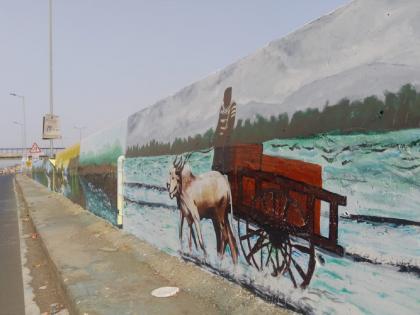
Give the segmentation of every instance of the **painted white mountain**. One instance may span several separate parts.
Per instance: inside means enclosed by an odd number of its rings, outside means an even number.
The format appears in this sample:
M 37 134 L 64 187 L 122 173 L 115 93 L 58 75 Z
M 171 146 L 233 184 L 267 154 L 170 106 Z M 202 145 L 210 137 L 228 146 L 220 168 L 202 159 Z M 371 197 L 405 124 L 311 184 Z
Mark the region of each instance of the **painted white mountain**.
M 371 95 L 381 96 L 385 90 L 394 91 L 408 82 L 420 86 L 420 0 L 356 0 L 341 8 L 306 25 L 300 29 L 281 39 L 274 41 L 251 55 L 183 89 L 177 93 L 129 117 L 127 145 L 144 144 L 153 139 L 166 142 L 178 137 L 194 135 L 216 126 L 218 110 L 222 100 L 224 88 L 233 86 L 233 97 L 238 105 L 238 118 L 252 118 L 257 113 L 267 116 L 286 112 L 291 114 L 297 110 L 312 107 L 322 108 L 328 100 L 331 104 L 343 98 L 356 99 Z

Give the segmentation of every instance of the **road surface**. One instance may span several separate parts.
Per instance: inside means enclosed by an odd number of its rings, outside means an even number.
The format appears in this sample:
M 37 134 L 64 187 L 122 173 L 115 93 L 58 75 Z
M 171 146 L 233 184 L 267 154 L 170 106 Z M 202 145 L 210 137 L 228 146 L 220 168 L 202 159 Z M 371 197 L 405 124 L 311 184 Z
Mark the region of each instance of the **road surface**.
M 15 196 L 13 188 L 13 176 L 0 176 L 0 314 L 9 315 L 16 315 L 25 314 L 22 274 L 20 252 L 20 243 L 17 210 Z

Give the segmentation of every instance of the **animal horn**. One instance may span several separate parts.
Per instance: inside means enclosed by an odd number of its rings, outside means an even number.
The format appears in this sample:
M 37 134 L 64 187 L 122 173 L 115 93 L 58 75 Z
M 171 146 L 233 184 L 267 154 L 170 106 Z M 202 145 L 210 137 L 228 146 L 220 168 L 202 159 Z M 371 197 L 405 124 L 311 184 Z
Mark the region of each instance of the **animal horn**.
M 179 161 L 177 160 L 176 164 L 173 165 L 177 168 L 181 168 L 179 167 L 183 166 L 184 161 L 183 163 L 183 158 L 181 155 Z
M 181 154 L 181 156 L 177 156 L 176 156 L 174 161 L 173 162 L 174 167 L 178 169 L 183 168 L 185 165 L 189 160 L 192 154 L 192 152 L 189 152 L 184 158 Z M 179 157 L 179 161 L 178 158 L 178 157 Z
M 177 155 L 173 163 L 173 164 L 175 168 L 179 168 L 182 164 L 183 163 L 182 158 L 182 156 L 179 156 Z M 178 159 L 179 157 L 179 161 Z
M 181 162 L 180 164 L 180 168 L 183 168 L 185 165 L 189 160 L 193 153 L 194 152 L 188 152 L 184 158 Z
M 192 156 L 192 152 L 190 152 L 186 155 L 185 162 L 189 161 L 190 157 Z

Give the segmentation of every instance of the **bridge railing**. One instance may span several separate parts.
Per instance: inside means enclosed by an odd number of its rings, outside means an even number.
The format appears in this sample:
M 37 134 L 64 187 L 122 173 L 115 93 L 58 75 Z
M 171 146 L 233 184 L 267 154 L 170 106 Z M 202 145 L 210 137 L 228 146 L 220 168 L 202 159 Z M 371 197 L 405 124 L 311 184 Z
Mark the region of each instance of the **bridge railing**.
M 7 147 L 5 148 L 0 148 L 0 158 L 4 158 L 13 157 L 18 158 L 23 156 L 26 149 L 22 148 Z M 51 156 L 51 150 L 48 146 L 48 148 L 40 148 L 42 153 L 39 155 L 44 156 Z M 64 147 L 56 147 L 52 149 L 52 153 L 55 154 L 65 149 Z M 27 148 L 26 151 L 29 156 L 31 152 L 29 152 L 31 148 Z

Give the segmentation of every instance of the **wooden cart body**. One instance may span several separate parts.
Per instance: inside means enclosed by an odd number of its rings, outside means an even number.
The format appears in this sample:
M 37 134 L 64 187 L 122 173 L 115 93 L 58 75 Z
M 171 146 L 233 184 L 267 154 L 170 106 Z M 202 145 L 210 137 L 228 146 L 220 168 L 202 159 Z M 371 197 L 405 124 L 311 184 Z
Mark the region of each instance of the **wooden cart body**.
M 228 147 L 225 152 L 229 180 L 232 192 L 232 198 L 236 216 L 249 219 L 260 226 L 267 226 L 271 229 L 281 228 L 288 229 L 290 233 L 302 234 L 309 233 L 314 239 L 315 245 L 343 256 L 344 250 L 338 243 L 338 206 L 346 206 L 346 197 L 322 189 L 322 169 L 320 165 L 301 161 L 264 155 L 262 144 L 241 144 Z M 329 204 L 329 231 L 328 236 L 322 236 L 320 230 L 321 200 Z M 285 203 L 287 199 L 291 202 L 286 213 L 279 211 L 285 208 Z
M 248 251 L 243 250 L 249 263 L 256 265 L 258 269 L 263 267 L 263 257 L 261 253 L 261 264 L 256 264 L 253 255 L 264 246 L 269 246 L 282 249 L 285 256 L 292 255 L 284 246 L 285 241 L 290 243 L 290 236 L 306 240 L 310 245 L 306 246 L 296 245 L 295 248 L 314 256 L 314 245 L 337 255 L 344 255 L 344 249 L 338 243 L 338 207 L 346 205 L 346 197 L 328 191 L 322 188 L 322 167 L 318 165 L 301 161 L 264 155 L 262 144 L 241 144 L 224 148 L 224 170 L 228 176 L 231 188 L 234 214 L 238 220 L 246 220 L 247 230 L 241 237 L 240 242 L 248 240 Z M 329 203 L 329 228 L 328 235 L 321 235 L 321 202 Z M 305 275 L 300 287 L 307 286 L 314 271 L 316 257 L 310 257 L 306 271 L 297 270 Z M 260 235 L 262 239 L 263 232 L 265 241 L 260 240 L 252 245 L 249 240 L 250 236 Z M 292 265 L 292 256 L 288 263 Z M 259 228 L 250 228 L 251 225 Z M 287 268 L 283 267 L 284 273 Z M 296 287 L 298 284 L 293 280 Z

